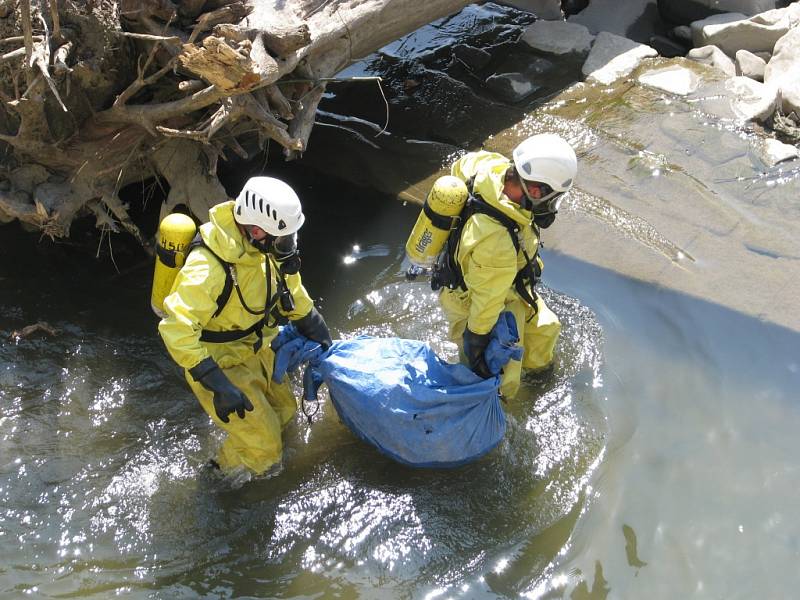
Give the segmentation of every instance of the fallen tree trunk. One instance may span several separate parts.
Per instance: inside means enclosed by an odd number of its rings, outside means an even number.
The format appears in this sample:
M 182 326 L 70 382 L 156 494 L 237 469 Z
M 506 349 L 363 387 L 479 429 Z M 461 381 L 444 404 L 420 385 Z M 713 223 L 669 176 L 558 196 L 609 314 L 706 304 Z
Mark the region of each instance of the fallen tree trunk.
M 287 159 L 297 158 L 306 149 L 325 82 L 350 62 L 364 56 L 424 24 L 460 10 L 470 2 L 462 0 L 250 0 L 96 0 L 87 4 L 63 0 L 44 0 L 35 8 L 29 0 L 21 0 L 0 19 L 0 223 L 16 219 L 53 237 L 67 237 L 74 218 L 93 213 L 101 230 L 126 231 L 148 246 L 118 195 L 123 186 L 156 176 L 167 182 L 171 190 L 161 209 L 162 216 L 181 203 L 204 221 L 209 208 L 227 197 L 216 175 L 216 163 L 230 151 L 247 156 L 241 139 L 255 130 L 262 145 L 269 138 L 282 146 Z

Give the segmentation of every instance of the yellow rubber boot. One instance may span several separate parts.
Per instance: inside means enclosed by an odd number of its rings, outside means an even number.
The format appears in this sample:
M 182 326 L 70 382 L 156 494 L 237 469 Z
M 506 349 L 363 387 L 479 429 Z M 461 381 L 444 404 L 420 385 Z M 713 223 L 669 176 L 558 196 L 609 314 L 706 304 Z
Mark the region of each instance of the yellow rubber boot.
M 229 423 L 224 423 L 217 417 L 213 404 L 213 393 L 197 382 L 187 373 L 186 378 L 202 407 L 215 423 L 228 434 L 219 451 L 217 461 L 223 471 L 229 471 L 242 465 L 258 476 L 280 461 L 282 452 L 281 425 L 280 417 L 268 400 L 269 380 L 264 377 L 257 355 L 239 365 L 223 370 L 232 383 L 246 395 L 254 407 L 253 411 L 246 412 L 243 420 L 234 413 L 229 416 Z

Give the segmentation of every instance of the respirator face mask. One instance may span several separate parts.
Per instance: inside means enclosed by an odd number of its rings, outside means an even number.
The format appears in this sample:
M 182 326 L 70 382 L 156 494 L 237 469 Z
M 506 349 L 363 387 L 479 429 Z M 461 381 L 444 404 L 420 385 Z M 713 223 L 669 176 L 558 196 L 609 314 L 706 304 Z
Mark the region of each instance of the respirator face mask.
M 248 241 L 257 249 L 263 253 L 271 253 L 277 260 L 282 260 L 297 252 L 297 240 L 296 233 L 284 236 L 273 236 L 268 234 L 258 241 L 252 234 L 252 230 L 248 227 L 247 232 Z
M 539 182 L 530 182 L 525 180 L 521 180 L 522 186 L 521 186 L 528 201 L 528 207 L 535 215 L 541 215 L 551 213 L 557 213 L 563 198 L 564 192 L 555 191 L 549 185 Z M 540 194 L 540 198 L 535 198 L 529 188 L 530 187 L 538 188 Z
M 297 253 L 297 236 L 296 233 L 284 236 L 273 237 L 269 251 L 279 260 L 283 260 Z
M 300 261 L 299 252 L 297 244 L 297 233 L 289 235 L 272 238 L 272 242 L 269 251 L 280 264 L 281 272 L 285 274 L 293 274 L 298 272 L 300 268 Z

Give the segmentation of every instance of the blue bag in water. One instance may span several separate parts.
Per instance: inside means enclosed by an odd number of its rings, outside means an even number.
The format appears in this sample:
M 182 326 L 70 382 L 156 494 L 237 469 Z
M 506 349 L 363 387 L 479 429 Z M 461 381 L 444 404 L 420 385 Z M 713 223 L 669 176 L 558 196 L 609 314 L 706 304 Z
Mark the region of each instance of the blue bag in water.
M 320 385 L 326 382 L 333 403 L 340 418 L 356 436 L 371 444 L 396 461 L 413 467 L 455 467 L 477 459 L 493 449 L 503 438 L 506 424 L 498 393 L 499 376 L 483 380 L 465 366 L 446 362 L 440 358 L 423 342 L 397 338 L 377 338 L 365 336 L 337 341 L 326 351 L 291 329 L 284 328 L 273 343 L 276 356 L 273 378 L 280 382 L 286 373 L 307 362 L 304 378 L 305 399 L 314 399 Z M 515 345 L 516 325 L 511 315 L 510 322 L 502 316 L 493 332 L 494 345 L 489 357 L 498 370 L 512 357 L 519 359 L 522 349 Z

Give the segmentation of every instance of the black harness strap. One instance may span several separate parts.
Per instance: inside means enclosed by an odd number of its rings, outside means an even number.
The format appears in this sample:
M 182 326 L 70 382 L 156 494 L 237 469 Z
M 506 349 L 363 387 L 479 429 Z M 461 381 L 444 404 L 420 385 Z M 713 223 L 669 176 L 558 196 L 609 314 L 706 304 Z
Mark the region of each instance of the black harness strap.
M 225 281 L 222 289 L 216 300 L 217 310 L 213 313 L 212 318 L 216 318 L 220 314 L 227 303 L 234 287 L 234 283 L 233 266 L 229 263 L 225 261 L 205 244 L 199 232 L 189 245 L 187 254 L 195 248 L 202 247 L 208 251 L 223 267 L 225 274 Z
M 444 231 L 448 231 L 452 226 L 454 217 L 440 215 L 431 208 L 427 200 L 423 203 L 423 211 L 430 221 L 433 226 Z
M 526 303 L 532 307 L 535 315 L 538 310 L 537 303 L 537 296 L 534 290 L 535 285 L 541 275 L 541 269 L 537 261 L 538 247 L 531 258 L 522 243 L 520 227 L 518 223 L 498 209 L 490 205 L 478 195 L 471 191 L 466 205 L 454 227 L 451 229 L 441 261 L 437 264 L 434 279 L 439 275 L 439 281 L 433 282 L 438 287 L 446 286 L 452 289 L 459 288 L 466 292 L 467 289 L 460 266 L 457 260 L 457 252 L 464 226 L 471 216 L 478 213 L 486 214 L 496 220 L 507 229 L 517 254 L 522 251 L 526 263 L 517 273 L 513 282 L 515 290 Z M 472 180 L 468 186 L 472 189 Z
M 241 339 L 255 333 L 261 338 L 261 331 L 263 327 L 265 319 L 262 318 L 247 329 L 243 330 L 213 331 L 205 329 L 201 331 L 200 340 L 205 342 L 214 343 L 223 343 Z
M 167 266 L 167 267 L 174 268 L 178 266 L 176 263 L 176 259 L 178 252 L 174 250 L 170 250 L 163 248 L 160 244 L 156 244 L 156 253 L 161 262 Z
M 538 310 L 536 293 L 533 289 L 541 273 L 536 257 L 538 248 L 533 259 L 528 255 L 526 248 L 522 245 L 520 227 L 518 223 L 476 195 L 474 212 L 486 214 L 501 223 L 508 231 L 517 254 L 522 251 L 526 263 L 517 273 L 513 282 L 515 289 L 522 299 L 533 308 L 535 315 Z M 530 283 L 530 290 L 527 288 Z
M 216 318 L 222 312 L 230 297 L 234 288 L 242 306 L 249 314 L 264 316 L 245 330 L 214 331 L 202 329 L 199 340 L 210 343 L 224 343 L 242 339 L 254 333 L 257 335 L 257 340 L 253 346 L 254 352 L 258 352 L 263 343 L 263 327 L 266 325 L 273 328 L 279 315 L 274 314 L 279 298 L 279 290 L 272 294 L 271 271 L 271 264 L 267 256 L 266 280 L 267 292 L 264 310 L 255 311 L 249 307 L 245 300 L 238 284 L 233 264 L 224 260 L 205 244 L 199 232 L 189 245 L 189 251 L 197 247 L 202 247 L 210 253 L 223 267 L 225 274 L 225 280 L 222 291 L 216 299 L 217 309 L 211 317 Z M 275 323 L 269 324 L 269 316 L 273 317 Z

